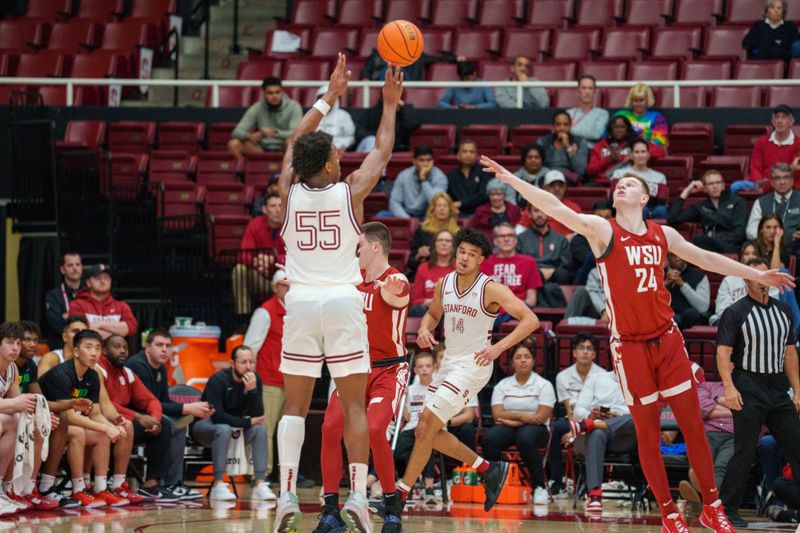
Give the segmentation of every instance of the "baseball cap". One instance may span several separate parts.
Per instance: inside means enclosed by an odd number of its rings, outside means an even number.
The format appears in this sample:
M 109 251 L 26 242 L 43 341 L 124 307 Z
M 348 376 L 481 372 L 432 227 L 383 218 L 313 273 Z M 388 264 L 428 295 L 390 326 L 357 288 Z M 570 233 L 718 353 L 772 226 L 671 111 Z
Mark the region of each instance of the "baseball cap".
M 88 277 L 96 277 L 103 273 L 106 273 L 110 275 L 112 274 L 109 266 L 103 263 L 99 263 L 92 266 L 89 272 Z
M 559 181 L 566 183 L 566 179 L 564 175 L 561 171 L 557 170 L 551 170 L 545 174 L 544 178 L 543 185 L 547 185 Z
M 789 115 L 793 115 L 793 111 L 792 108 L 785 104 L 778 104 L 780 105 L 775 106 L 772 111 L 773 114 L 778 113 L 784 113 Z
M 287 279 L 287 277 L 286 273 L 283 269 L 280 269 L 276 270 L 272 278 L 272 282 L 273 284 L 278 283 Z

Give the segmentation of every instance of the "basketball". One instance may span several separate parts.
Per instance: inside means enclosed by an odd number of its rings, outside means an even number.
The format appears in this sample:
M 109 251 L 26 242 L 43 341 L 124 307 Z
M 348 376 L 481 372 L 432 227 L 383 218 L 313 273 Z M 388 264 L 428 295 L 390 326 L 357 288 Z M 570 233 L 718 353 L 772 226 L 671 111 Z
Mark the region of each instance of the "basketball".
M 377 49 L 381 57 L 388 63 L 402 67 L 413 64 L 422 54 L 424 45 L 422 34 L 418 27 L 413 23 L 403 20 L 395 20 L 384 25 L 377 38 Z

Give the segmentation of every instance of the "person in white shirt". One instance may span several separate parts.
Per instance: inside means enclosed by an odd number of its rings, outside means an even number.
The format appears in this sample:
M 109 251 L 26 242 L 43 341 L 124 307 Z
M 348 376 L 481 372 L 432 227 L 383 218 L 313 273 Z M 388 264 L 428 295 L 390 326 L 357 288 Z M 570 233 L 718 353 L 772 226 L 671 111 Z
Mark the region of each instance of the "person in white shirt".
M 709 324 L 713 326 L 717 325 L 724 311 L 731 305 L 746 295 L 748 291 L 745 283 L 742 278 L 735 276 L 725 276 L 718 289 L 715 301 L 715 307 L 713 315 L 709 318 Z M 758 249 L 756 243 L 752 241 L 747 241 L 741 247 L 738 256 L 739 261 L 746 265 L 750 260 L 758 257 Z M 776 298 L 779 298 L 779 291 L 774 288 L 770 288 L 770 295 Z
M 607 451 L 619 453 L 628 452 L 636 446 L 636 441 L 634 425 L 615 373 L 611 372 L 602 372 L 588 377 L 579 395 L 573 410 L 572 433 L 563 437 L 565 441 L 575 439 L 575 453 L 585 457 L 588 497 L 586 511 L 602 511 L 602 485 L 605 455 Z
M 534 358 L 530 348 L 521 344 L 511 351 L 510 358 L 515 374 L 503 379 L 494 386 L 491 403 L 492 413 L 495 423 L 482 437 L 483 452 L 488 460 L 500 460 L 504 450 L 513 444 L 517 447 L 524 463 L 531 475 L 534 486 L 534 504 L 546 505 L 550 499 L 545 485 L 542 459 L 539 449 L 547 445 L 549 434 L 548 425 L 556 400 L 555 392 L 550 382 L 533 372 Z
M 326 132 L 333 137 L 333 145 L 340 151 L 344 151 L 355 145 L 355 138 L 356 126 L 349 112 L 340 108 L 338 98 L 333 104 L 329 112 L 322 119 L 316 131 Z M 328 91 L 328 83 L 318 88 L 317 97 L 320 98 Z
M 594 106 L 595 97 L 597 92 L 596 79 L 590 75 L 583 75 L 579 78 L 577 87 L 578 99 L 578 106 L 566 110 L 572 120 L 570 133 L 585 138 L 590 149 L 606 132 L 606 128 L 609 118 L 608 110 Z

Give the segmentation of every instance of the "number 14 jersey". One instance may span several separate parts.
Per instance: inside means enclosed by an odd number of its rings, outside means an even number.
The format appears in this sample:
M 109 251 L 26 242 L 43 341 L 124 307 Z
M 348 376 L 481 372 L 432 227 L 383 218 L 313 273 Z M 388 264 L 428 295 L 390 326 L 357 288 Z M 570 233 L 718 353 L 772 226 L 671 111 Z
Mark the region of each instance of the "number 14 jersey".
M 673 311 L 670 305 L 671 295 L 664 285 L 664 267 L 668 250 L 667 241 L 661 225 L 646 220 L 647 230 L 644 235 L 634 235 L 623 228 L 611 218 L 612 238 L 604 255 L 597 259 L 597 265 L 606 299 L 606 307 L 609 318 L 612 335 L 623 340 L 648 340 L 659 336 L 673 325 Z
M 458 276 L 456 272 L 451 272 L 444 277 L 441 288 L 441 297 L 443 309 L 444 331 L 446 350 L 446 356 L 454 358 L 467 358 L 471 361 L 475 353 L 491 344 L 492 330 L 497 313 L 490 313 L 485 307 L 485 286 L 493 279 L 480 272 L 470 287 L 463 291 L 459 291 L 457 283 Z

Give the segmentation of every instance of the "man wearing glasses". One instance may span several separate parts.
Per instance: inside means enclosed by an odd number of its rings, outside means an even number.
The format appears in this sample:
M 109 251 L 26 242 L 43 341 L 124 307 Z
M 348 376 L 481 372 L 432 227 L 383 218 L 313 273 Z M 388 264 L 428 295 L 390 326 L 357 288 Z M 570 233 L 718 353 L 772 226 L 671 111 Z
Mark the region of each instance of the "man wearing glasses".
M 545 108 L 549 107 L 549 97 L 547 91 L 542 87 L 525 87 L 523 90 L 523 108 Z M 530 75 L 531 69 L 531 61 L 526 57 L 521 55 L 515 57 L 510 69 L 511 74 L 508 80 L 513 81 L 539 81 L 538 79 Z M 517 91 L 515 87 L 501 87 L 495 88 L 495 100 L 499 108 L 517 108 Z
M 753 205 L 747 225 L 746 234 L 748 239 L 755 239 L 757 235 L 758 225 L 763 216 L 774 213 L 781 217 L 784 226 L 785 238 L 792 241 L 800 240 L 800 233 L 798 229 L 800 225 L 800 194 L 794 194 L 792 170 L 788 163 L 776 163 L 770 169 L 770 183 L 773 191 L 759 197 Z

